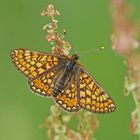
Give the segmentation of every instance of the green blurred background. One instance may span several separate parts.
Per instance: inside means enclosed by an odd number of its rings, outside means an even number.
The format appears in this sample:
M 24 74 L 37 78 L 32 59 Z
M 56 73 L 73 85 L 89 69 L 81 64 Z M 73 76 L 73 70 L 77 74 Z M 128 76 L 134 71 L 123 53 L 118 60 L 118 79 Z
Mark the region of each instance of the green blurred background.
M 112 24 L 110 2 L 109 0 L 102 1 L 100 0 L 88 0 L 84 1 L 78 0 L 37 0 L 39 1 L 31 0 L 0 0 L 0 73 L 0 140 L 47 140 L 45 130 L 39 128 L 39 126 L 49 112 L 50 108 L 50 105 L 55 104 L 51 100 L 37 96 L 31 92 L 27 85 L 27 80 L 23 75 L 19 73 L 13 65 L 10 59 L 10 51 L 15 48 L 25 48 L 33 50 L 46 51 L 46 52 L 51 51 L 49 43 L 44 39 L 45 33 L 42 29 L 43 25 L 48 22 L 48 18 L 44 17 L 41 17 L 40 13 L 49 3 L 53 3 L 61 14 L 57 19 L 59 20 L 58 28 L 61 30 L 66 29 L 68 33 L 67 38 L 71 43 L 75 50 L 82 54 L 80 56 L 80 61 L 103 87 L 107 90 L 116 103 L 117 107 L 116 111 L 113 113 L 105 115 L 97 115 L 100 122 L 100 127 L 96 130 L 95 137 L 99 140 L 130 140 L 134 139 L 134 136 L 130 134 L 128 127 L 130 120 L 130 115 L 135 106 L 131 94 L 126 98 L 123 94 L 124 73 L 126 69 L 123 63 L 123 58 L 115 54 L 114 53 L 111 48 L 110 36 L 112 31 Z M 138 12 L 140 12 L 140 2 L 137 0 L 130 1 L 135 8 L 134 15 L 138 16 Z M 95 52 L 83 55 L 82 52 L 89 51 L 101 46 L 105 46 L 105 51 L 99 52 Z

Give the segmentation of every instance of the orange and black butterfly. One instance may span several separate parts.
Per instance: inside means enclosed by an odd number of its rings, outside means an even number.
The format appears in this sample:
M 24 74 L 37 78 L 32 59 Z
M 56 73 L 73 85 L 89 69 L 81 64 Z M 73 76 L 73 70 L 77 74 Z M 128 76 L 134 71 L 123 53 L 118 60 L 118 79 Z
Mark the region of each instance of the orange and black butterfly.
M 16 49 L 11 52 L 11 57 L 13 62 L 19 71 L 21 71 L 28 79 L 28 84 L 32 91 L 38 95 L 50 97 L 53 97 L 54 101 L 62 108 L 66 111 L 70 112 L 74 112 L 78 111 L 83 108 L 91 112 L 100 113 L 106 113 L 111 112 L 115 110 L 115 105 L 112 99 L 108 95 L 95 80 L 88 72 L 84 67 L 80 65 L 77 61 L 79 58 L 77 54 L 73 55 L 70 57 L 63 55 L 55 55 L 55 54 L 32 51 L 24 49 Z

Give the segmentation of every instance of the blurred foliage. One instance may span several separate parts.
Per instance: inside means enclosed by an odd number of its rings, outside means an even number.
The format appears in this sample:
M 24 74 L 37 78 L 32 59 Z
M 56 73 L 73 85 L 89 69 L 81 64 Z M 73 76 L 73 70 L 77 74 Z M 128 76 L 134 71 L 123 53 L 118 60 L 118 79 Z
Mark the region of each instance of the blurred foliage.
M 40 126 L 40 128 L 45 128 L 46 132 L 47 138 L 51 140 L 93 140 L 94 133 L 96 129 L 98 126 L 98 122 L 96 117 L 95 114 L 88 112 L 83 112 L 81 111 L 76 113 L 72 113 L 62 114 L 61 109 L 56 106 L 50 106 L 51 114 L 47 116 L 45 120 Z M 74 120 L 72 119 L 77 118 L 77 121 L 75 129 L 73 129 L 68 125 Z
M 131 121 L 129 127 L 131 133 L 137 136 L 138 136 L 138 140 L 140 140 L 140 54 L 137 50 L 139 49 L 139 44 L 138 35 L 140 35 L 137 30 L 137 24 L 128 16 L 131 13 L 130 8 L 132 8 L 132 6 L 127 4 L 125 1 L 121 0 L 112 0 L 112 5 L 114 9 L 113 14 L 113 26 L 114 31 L 112 35 L 112 43 L 113 43 L 112 47 L 117 54 L 124 56 L 125 60 L 125 63 L 127 67 L 127 71 L 125 77 L 124 90 L 124 94 L 127 95 L 132 94 L 136 108 L 132 111 L 131 116 Z

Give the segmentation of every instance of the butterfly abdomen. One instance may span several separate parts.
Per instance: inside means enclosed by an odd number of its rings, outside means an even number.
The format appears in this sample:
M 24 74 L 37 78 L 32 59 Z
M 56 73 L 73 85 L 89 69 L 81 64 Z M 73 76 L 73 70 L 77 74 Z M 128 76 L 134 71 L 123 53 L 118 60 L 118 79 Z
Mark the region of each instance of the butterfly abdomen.
M 66 80 L 66 74 L 62 74 L 64 75 L 57 81 L 55 88 L 54 86 L 53 95 L 55 97 L 60 93 L 62 93 L 60 92 L 64 89 L 64 85 Z
M 65 71 L 61 77 L 61 78 L 58 79 L 56 83 L 56 87 L 55 85 L 53 92 L 53 96 L 55 97 L 59 94 L 61 93 L 61 92 L 64 88 L 67 82 L 69 73 L 73 70 L 75 63 L 74 61 L 68 61 L 65 66 Z

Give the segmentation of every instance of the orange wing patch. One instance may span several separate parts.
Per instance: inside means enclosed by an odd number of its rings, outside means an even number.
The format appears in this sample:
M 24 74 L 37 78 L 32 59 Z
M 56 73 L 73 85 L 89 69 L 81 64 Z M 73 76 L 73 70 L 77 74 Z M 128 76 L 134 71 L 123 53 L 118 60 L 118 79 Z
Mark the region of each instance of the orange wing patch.
M 96 82 L 90 75 L 86 70 L 82 70 L 80 76 L 80 98 L 79 103 L 81 107 L 89 111 L 99 113 L 104 113 L 111 112 L 115 110 L 115 105 L 112 100 L 107 94 Z
M 74 79 L 72 82 L 68 83 L 68 84 L 65 88 L 65 89 L 61 91 L 61 92 L 55 99 L 57 104 L 62 108 L 67 111 L 71 112 L 75 112 L 80 110 L 80 107 L 78 103 L 77 92 L 78 92 L 77 89 L 78 91 L 77 87 L 76 82 Z
M 12 60 L 15 65 L 19 71 L 21 71 L 26 76 L 30 78 L 34 78 L 39 75 L 43 73 L 47 70 L 51 68 L 52 68 L 58 64 L 58 58 L 54 56 L 50 55 L 52 54 L 41 53 L 33 51 L 21 49 L 17 49 L 16 51 L 16 49 L 11 52 L 11 54 Z
M 63 72 L 64 68 L 63 70 L 63 67 L 59 66 L 61 67 L 56 67 L 47 71 L 44 73 L 32 79 L 29 79 L 28 83 L 30 88 L 31 88 L 31 90 L 39 95 L 44 96 L 52 96 L 53 91 L 56 84 L 56 82 L 59 78 Z
M 38 95 L 45 96 L 51 96 L 53 91 L 54 85 L 53 81 L 55 76 L 56 71 L 51 71 L 46 74 L 37 78 L 29 80 L 28 85 L 29 83 L 29 86 L 32 90 L 34 92 L 38 94 Z

